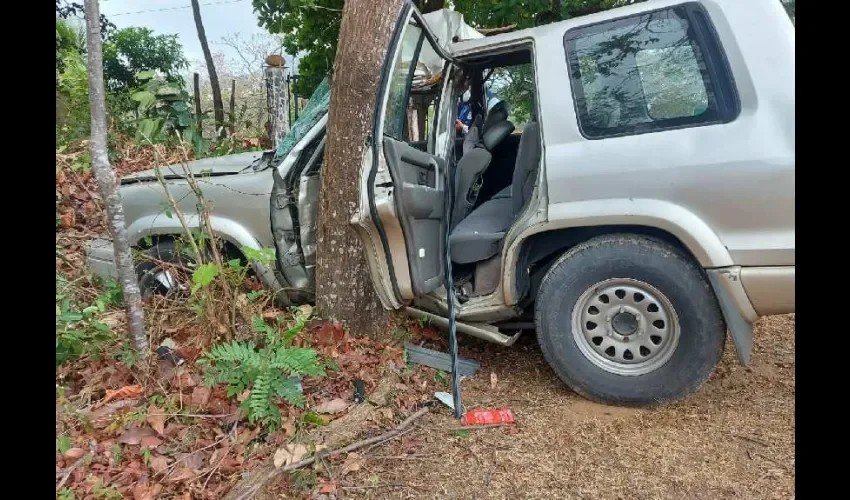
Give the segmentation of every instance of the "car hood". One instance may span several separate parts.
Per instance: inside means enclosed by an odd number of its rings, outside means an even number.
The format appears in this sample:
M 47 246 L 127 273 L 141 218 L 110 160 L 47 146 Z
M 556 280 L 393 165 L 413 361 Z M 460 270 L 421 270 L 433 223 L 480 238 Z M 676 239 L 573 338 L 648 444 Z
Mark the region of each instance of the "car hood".
M 187 165 L 192 174 L 200 177 L 205 176 L 220 176 L 237 174 L 241 172 L 252 172 L 252 164 L 264 155 L 262 151 L 242 153 L 218 157 L 208 158 L 188 162 Z M 157 181 L 156 169 L 149 169 L 124 176 L 121 180 L 121 184 L 126 184 L 138 182 Z M 180 179 L 186 177 L 182 164 L 175 164 L 160 168 L 165 179 Z

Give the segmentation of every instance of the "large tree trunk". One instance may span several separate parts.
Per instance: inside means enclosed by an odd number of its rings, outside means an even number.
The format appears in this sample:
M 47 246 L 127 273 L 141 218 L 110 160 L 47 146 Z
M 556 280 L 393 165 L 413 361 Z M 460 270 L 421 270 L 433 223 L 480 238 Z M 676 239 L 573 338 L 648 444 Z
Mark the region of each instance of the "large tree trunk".
M 392 332 L 397 316 L 383 309 L 372 286 L 361 242 L 350 224 L 358 199 L 360 161 L 371 133 L 376 94 L 380 79 L 381 70 L 392 34 L 403 4 L 403 0 L 347 0 L 344 5 L 337 52 L 334 60 L 326 152 L 321 177 L 317 258 L 317 288 L 316 305 L 323 318 L 341 320 L 356 335 L 378 335 Z
M 224 109 L 222 95 L 217 74 L 209 47 L 200 12 L 199 4 L 199 0 L 191 0 L 194 19 L 209 75 L 213 98 L 214 116 L 216 128 L 219 132 L 221 138 L 227 134 L 224 125 Z
M 145 329 L 144 313 L 139 288 L 128 241 L 122 202 L 115 174 L 109 162 L 107 151 L 107 128 L 103 71 L 101 29 L 98 0 L 85 0 L 85 8 L 87 28 L 87 47 L 89 94 L 91 122 L 90 150 L 91 156 L 91 167 L 99 187 L 100 194 L 104 201 L 108 225 L 114 244 L 114 253 L 118 277 L 122 287 L 124 304 L 127 311 L 128 329 L 132 344 L 142 357 L 147 356 L 149 350 Z

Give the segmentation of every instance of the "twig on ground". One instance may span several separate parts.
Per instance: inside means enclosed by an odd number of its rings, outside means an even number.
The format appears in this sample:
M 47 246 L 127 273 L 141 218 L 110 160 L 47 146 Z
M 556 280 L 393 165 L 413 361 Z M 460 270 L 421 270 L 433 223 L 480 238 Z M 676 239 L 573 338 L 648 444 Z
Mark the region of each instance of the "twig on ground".
M 65 470 L 59 482 L 56 487 L 56 491 L 59 491 L 65 484 L 69 478 L 72 472 L 84 462 L 88 455 L 86 454 L 81 457 Z
M 237 413 L 219 414 L 197 414 L 175 413 L 148 413 L 147 416 L 154 416 L 177 417 L 200 418 L 222 418 L 231 417 Z
M 323 456 L 334 455 L 351 452 L 367 446 L 385 442 L 390 440 L 402 434 L 414 421 L 427 413 L 431 409 L 427 406 L 418 410 L 406 419 L 395 428 L 380 435 L 353 443 L 342 448 L 331 451 L 324 451 L 307 459 L 270 471 L 264 478 L 256 483 L 250 488 L 236 498 L 236 500 L 246 500 L 254 497 L 262 486 L 271 479 L 282 473 L 300 468 L 311 464 L 315 462 L 318 456 Z
M 747 441 L 764 446 L 765 447 L 769 447 L 771 446 L 767 443 L 759 439 L 747 436 L 736 434 L 733 433 L 732 436 Z
M 163 479 L 169 476 L 177 465 L 187 459 L 191 456 L 205 450 L 216 446 L 229 437 L 225 434 L 224 436 L 211 444 L 193 451 L 193 452 L 187 454 L 181 458 L 177 460 L 166 469 L 163 473 Z

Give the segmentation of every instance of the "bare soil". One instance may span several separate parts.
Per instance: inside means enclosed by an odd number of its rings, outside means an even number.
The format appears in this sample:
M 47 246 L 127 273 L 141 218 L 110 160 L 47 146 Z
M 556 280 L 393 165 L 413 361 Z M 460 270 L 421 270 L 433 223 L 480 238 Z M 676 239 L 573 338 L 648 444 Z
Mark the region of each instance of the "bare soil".
M 795 318 L 791 315 L 763 318 L 757 325 L 751 367 L 740 367 L 733 344 L 728 340 L 724 357 L 708 383 L 694 395 L 678 403 L 651 410 L 615 408 L 589 402 L 568 389 L 545 364 L 532 334 L 510 349 L 487 345 L 479 353 L 467 348 L 462 355 L 482 362 L 478 374 L 463 383 L 466 408 L 511 408 L 517 420 L 517 427 L 459 431 L 449 429 L 458 426 L 446 407 L 431 413 L 417 423 L 417 429 L 388 445 L 364 452 L 365 462 L 360 469 L 339 478 L 342 466 L 330 464 L 327 471 L 336 481 L 335 498 L 612 498 L 793 498 L 795 494 Z M 491 373 L 495 373 L 496 384 L 493 388 Z

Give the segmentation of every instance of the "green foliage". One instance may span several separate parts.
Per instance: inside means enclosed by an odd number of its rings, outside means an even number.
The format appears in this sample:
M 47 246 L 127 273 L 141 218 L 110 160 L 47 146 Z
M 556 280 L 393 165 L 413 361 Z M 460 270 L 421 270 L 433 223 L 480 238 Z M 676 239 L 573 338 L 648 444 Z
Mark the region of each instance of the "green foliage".
M 163 75 L 165 80 L 176 83 L 179 89 L 185 84 L 180 73 L 189 66 L 176 34 L 155 35 L 151 29 L 143 27 L 129 27 L 113 32 L 103 47 L 103 59 L 105 83 L 111 91 L 127 90 L 140 86 L 139 74 L 146 71 L 158 72 Z
M 137 79 L 145 83 L 142 88 L 130 94 L 130 98 L 135 104 L 135 109 L 125 117 L 125 122 L 134 125 L 137 144 L 167 140 L 178 136 L 195 150 L 196 157 L 201 157 L 208 147 L 197 127 L 199 118 L 192 111 L 190 95 L 182 88 L 181 82 L 169 80 L 156 75 L 155 71 L 147 70 L 138 73 Z
M 104 485 L 103 480 L 98 478 L 94 483 L 91 490 L 91 493 L 95 499 L 115 500 L 119 500 L 123 499 L 123 496 L 117 488 L 113 486 L 108 486 Z
M 192 281 L 193 285 L 192 290 L 192 294 L 194 294 L 200 289 L 208 286 L 217 277 L 219 270 L 215 263 L 206 263 L 198 266 L 192 276 Z
M 65 434 L 62 434 L 56 438 L 56 449 L 59 453 L 64 455 L 66 451 L 72 447 L 72 443 L 69 437 Z
M 275 249 L 271 247 L 267 248 L 256 249 L 244 246 L 243 245 L 240 249 L 243 254 L 248 259 L 257 261 L 265 266 L 269 266 L 273 264 L 275 260 Z
M 56 311 L 56 362 L 57 366 L 84 355 L 91 355 L 97 359 L 102 353 L 103 344 L 112 339 L 108 325 L 96 319 L 96 315 L 105 311 L 108 304 L 108 299 L 102 296 L 98 297 L 93 304 L 80 308 L 65 291 L 67 285 L 62 277 L 57 274 Z
M 57 492 L 57 500 L 75 500 L 76 497 L 74 491 L 66 487 L 64 487 Z
M 299 58 L 299 80 L 292 89 L 302 96 L 309 96 L 331 68 L 336 51 L 342 12 L 343 0 L 251 0 L 260 25 L 273 34 L 284 34 L 284 49 L 289 54 L 305 54 Z
M 84 56 L 79 52 L 68 50 L 62 54 L 62 72 L 58 75 L 57 90 L 57 96 L 56 139 L 58 144 L 64 144 L 71 140 L 77 139 L 88 136 L 90 124 L 90 112 L 88 96 L 88 75 Z
M 296 406 L 303 406 L 305 399 L 298 386 L 297 376 L 322 376 L 326 373 L 314 349 L 291 347 L 292 340 L 303 328 L 309 315 L 297 310 L 293 323 L 282 335 L 279 328 L 269 326 L 260 318 L 254 318 L 255 331 L 263 337 L 262 347 L 258 347 L 256 343 L 235 341 L 215 346 L 197 362 L 205 368 L 205 382 L 209 387 L 220 383 L 227 384 L 227 395 L 231 397 L 249 390 L 250 394 L 241 404 L 241 408 L 247 416 L 250 423 L 276 429 L 280 422 L 280 412 L 274 400 L 281 398 Z
M 56 18 L 56 56 L 57 74 L 61 73 L 65 70 L 64 59 L 67 54 L 71 52 L 79 54 L 84 53 L 86 41 L 85 38 L 85 31 L 81 28 L 64 19 Z
M 66 0 L 56 0 L 56 17 L 65 20 L 73 17 L 79 19 L 84 19 L 85 10 L 82 4 L 78 2 L 70 2 Z M 116 27 L 104 14 L 100 14 L 101 37 L 104 39 L 116 29 Z

